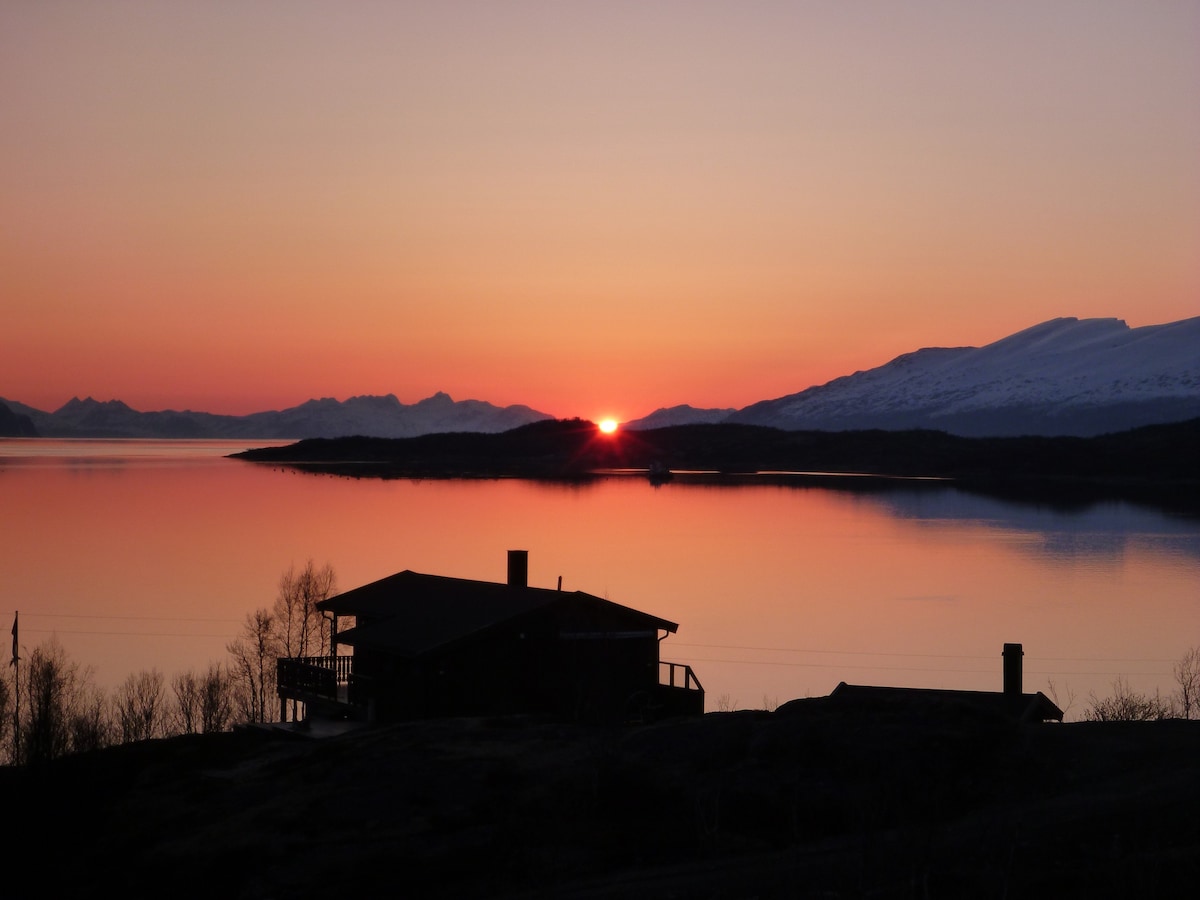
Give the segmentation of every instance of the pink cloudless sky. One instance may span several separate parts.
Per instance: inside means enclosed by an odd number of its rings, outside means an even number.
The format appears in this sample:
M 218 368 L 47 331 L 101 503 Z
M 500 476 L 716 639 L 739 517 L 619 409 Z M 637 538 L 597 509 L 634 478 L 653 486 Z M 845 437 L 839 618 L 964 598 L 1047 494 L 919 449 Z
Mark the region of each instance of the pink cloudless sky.
M 51 410 L 75 395 L 122 399 L 138 409 L 190 408 L 233 414 L 294 405 L 310 397 L 392 393 L 409 403 L 439 391 L 500 404 L 524 403 L 554 415 L 629 418 L 669 405 L 739 406 L 803 389 L 923 346 L 981 345 L 1055 316 L 1117 316 L 1135 327 L 1200 315 L 1200 4 L 1129 2 L 703 2 L 212 3 L 3 3 L 0 15 L 0 396 Z

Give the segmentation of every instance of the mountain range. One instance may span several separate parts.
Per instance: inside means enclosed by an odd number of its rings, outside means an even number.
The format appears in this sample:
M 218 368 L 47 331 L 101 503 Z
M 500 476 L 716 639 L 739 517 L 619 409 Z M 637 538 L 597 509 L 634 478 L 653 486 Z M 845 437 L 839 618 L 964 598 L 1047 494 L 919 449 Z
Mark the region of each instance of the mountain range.
M 1055 318 L 981 347 L 927 348 L 904 354 L 877 368 L 857 372 L 799 392 L 736 409 L 701 409 L 685 405 L 660 409 L 623 427 L 637 431 L 686 424 L 743 423 L 789 430 L 840 431 L 930 429 L 967 437 L 1031 435 L 1089 436 L 1200 417 L 1200 316 L 1166 324 L 1132 328 L 1117 318 Z M 393 395 L 314 399 L 289 409 L 234 416 L 188 411 L 139 412 L 118 400 L 74 399 L 52 413 L 0 398 L 0 435 L 53 437 L 287 439 L 348 436 L 407 437 L 446 432 L 496 433 L 553 417 L 522 405 L 499 407 L 480 400 L 456 401 L 441 392 L 413 404 L 403 404 Z
M 982 347 L 928 348 L 905 354 L 877 368 L 857 372 L 788 396 L 759 402 L 738 410 L 709 410 L 678 407 L 660 410 L 625 426 L 637 430 L 671 425 L 724 422 L 761 425 L 787 430 L 836 431 L 930 429 L 966 437 L 1035 435 L 1084 437 L 1200 417 L 1200 316 L 1167 324 L 1132 328 L 1118 318 L 1055 318 Z
M 357 435 L 396 438 L 443 432 L 500 432 L 552 417 L 521 405 L 501 407 L 479 400 L 454 401 L 448 394 L 439 392 L 414 404 L 403 404 L 393 395 L 352 397 L 342 402 L 331 398 L 314 399 L 288 409 L 237 416 L 188 411 L 139 412 L 118 400 L 102 401 L 74 398 L 55 412 L 45 412 L 0 397 L 0 434 L 5 434 L 4 425 L 24 420 L 25 433 L 10 431 L 10 436 L 29 436 L 85 438 L 240 439 L 295 439 Z M 3 416 L 7 405 L 10 416 Z

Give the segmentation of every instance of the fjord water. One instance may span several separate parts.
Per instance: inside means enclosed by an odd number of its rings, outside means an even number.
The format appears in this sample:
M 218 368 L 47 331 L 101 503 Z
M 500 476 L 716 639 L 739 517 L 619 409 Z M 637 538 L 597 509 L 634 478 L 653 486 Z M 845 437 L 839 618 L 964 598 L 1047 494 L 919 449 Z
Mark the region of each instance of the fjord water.
M 92 667 L 96 684 L 110 689 L 136 670 L 156 668 L 168 675 L 222 660 L 247 611 L 272 604 L 281 572 L 308 559 L 333 565 L 344 590 L 405 569 L 493 581 L 504 580 L 507 549 L 528 549 L 530 584 L 585 591 L 680 623 L 663 645 L 663 659 L 691 663 L 708 693 L 708 708 L 750 708 L 829 693 L 839 682 L 999 690 L 1003 642 L 1025 645 L 1025 690 L 1046 690 L 1049 681 L 1077 698 L 1067 718 L 1080 714 L 1090 691 L 1105 695 L 1119 674 L 1138 690 L 1171 692 L 1171 664 L 1200 640 L 1200 520 L 1113 500 L 1070 510 L 972 495 L 943 483 L 899 482 L 882 485 L 846 478 L 844 489 L 809 486 L 651 484 L 644 478 L 611 476 L 581 485 L 507 480 L 374 480 L 303 474 L 226 458 L 245 445 L 223 442 L 0 440 L 1 614 L 19 613 L 24 652 L 55 634 L 73 660 Z

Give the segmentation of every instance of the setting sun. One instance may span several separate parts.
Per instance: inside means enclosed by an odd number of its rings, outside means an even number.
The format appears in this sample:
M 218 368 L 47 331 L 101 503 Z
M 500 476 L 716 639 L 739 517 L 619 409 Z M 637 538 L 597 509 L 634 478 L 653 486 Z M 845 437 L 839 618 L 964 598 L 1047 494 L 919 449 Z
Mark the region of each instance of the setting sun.
M 610 418 L 606 418 L 601 420 L 598 424 L 600 431 L 606 434 L 612 434 L 616 432 L 618 427 L 618 422 L 614 419 Z

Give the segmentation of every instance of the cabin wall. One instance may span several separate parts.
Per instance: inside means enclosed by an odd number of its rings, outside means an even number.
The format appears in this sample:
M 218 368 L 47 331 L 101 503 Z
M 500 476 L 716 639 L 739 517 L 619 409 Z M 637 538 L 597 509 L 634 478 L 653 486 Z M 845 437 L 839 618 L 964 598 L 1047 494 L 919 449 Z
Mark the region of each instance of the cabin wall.
M 645 630 L 643 620 L 632 622 L 616 617 L 582 619 L 543 608 L 412 660 L 399 660 L 363 650 L 358 652 L 355 669 L 370 679 L 375 717 L 381 721 L 448 716 L 524 714 L 542 714 L 580 721 L 623 721 L 631 709 L 641 709 L 654 698 L 658 682 L 659 644 L 656 631 Z

